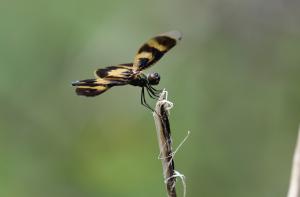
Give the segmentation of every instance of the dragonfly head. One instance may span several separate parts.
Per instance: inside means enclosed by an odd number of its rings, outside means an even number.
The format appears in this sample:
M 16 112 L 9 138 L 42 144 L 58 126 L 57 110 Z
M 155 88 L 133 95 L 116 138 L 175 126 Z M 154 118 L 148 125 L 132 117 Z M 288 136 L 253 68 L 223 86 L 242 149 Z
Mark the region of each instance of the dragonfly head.
M 160 81 L 160 75 L 157 73 L 156 72 L 148 74 L 147 78 L 150 85 L 158 85 Z

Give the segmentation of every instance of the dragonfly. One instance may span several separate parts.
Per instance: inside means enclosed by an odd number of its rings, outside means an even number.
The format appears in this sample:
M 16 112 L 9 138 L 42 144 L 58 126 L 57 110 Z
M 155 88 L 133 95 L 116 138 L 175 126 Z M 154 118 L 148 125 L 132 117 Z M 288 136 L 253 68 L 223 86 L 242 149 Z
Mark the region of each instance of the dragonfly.
M 121 64 L 98 69 L 94 72 L 95 78 L 91 79 L 79 80 L 72 83 L 72 85 L 76 87 L 75 92 L 76 90 L 77 95 L 91 97 L 99 95 L 103 93 L 109 89 L 115 86 L 131 85 L 141 87 L 141 104 L 152 111 L 154 110 L 151 107 L 147 102 L 145 96 L 145 90 L 151 98 L 156 99 L 159 97 L 161 90 L 158 90 L 152 86 L 158 85 L 160 81 L 160 76 L 158 72 L 153 72 L 147 75 L 142 72 L 153 65 L 163 57 L 165 53 L 175 46 L 182 38 L 182 34 L 178 31 L 170 31 L 165 33 L 160 34 L 150 39 L 145 43 L 141 46 L 136 54 L 132 63 L 125 63 Z

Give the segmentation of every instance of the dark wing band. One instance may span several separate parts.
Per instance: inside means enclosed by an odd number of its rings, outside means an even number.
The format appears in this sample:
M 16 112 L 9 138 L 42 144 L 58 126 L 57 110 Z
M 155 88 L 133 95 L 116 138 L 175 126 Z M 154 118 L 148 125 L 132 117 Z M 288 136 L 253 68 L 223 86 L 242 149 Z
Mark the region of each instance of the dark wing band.
M 135 57 L 133 65 L 133 69 L 138 71 L 143 70 L 149 67 L 154 64 L 168 51 L 176 45 L 179 40 L 181 40 L 182 36 L 180 32 L 176 31 L 169 31 L 171 32 L 164 33 L 152 38 L 139 49 Z

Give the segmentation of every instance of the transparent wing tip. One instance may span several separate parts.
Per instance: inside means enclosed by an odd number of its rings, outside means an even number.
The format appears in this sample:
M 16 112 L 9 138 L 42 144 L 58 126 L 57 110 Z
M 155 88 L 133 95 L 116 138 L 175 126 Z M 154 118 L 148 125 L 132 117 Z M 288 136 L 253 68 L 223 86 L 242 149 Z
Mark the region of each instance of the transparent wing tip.
M 166 32 L 160 35 L 165 35 L 170 37 L 176 40 L 176 41 L 180 41 L 182 38 L 182 33 L 180 31 L 174 30 L 172 31 Z

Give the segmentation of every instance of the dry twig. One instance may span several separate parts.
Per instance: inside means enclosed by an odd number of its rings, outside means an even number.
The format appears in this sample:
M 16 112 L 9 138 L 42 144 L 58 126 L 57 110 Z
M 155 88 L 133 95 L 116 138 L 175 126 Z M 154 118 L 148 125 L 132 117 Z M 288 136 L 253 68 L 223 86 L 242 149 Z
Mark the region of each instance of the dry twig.
M 168 197 L 176 197 L 176 191 L 175 187 L 176 181 L 176 177 L 184 178 L 185 177 L 175 170 L 173 156 L 174 158 L 174 153 L 172 150 L 172 143 L 170 125 L 168 117 L 169 115 L 169 110 L 173 107 L 173 103 L 167 100 L 167 91 L 164 90 L 161 94 L 156 104 L 155 111 L 153 112 L 156 128 L 158 140 L 160 151 L 160 158 L 162 162 L 163 170 L 163 174 L 166 186 Z M 184 191 L 185 196 L 185 184 L 183 179 Z M 181 144 L 186 140 L 184 140 Z

